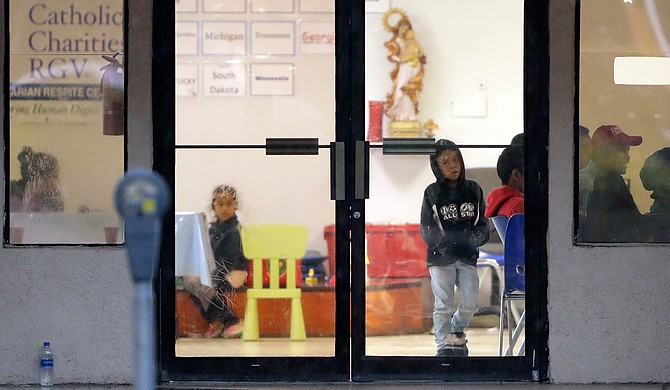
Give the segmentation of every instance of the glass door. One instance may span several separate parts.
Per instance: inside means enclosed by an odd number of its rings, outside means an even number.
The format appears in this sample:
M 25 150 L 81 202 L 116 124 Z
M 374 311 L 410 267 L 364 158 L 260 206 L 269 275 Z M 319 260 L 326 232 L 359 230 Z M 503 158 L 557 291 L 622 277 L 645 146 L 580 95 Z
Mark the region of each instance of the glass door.
M 347 247 L 347 224 L 337 224 L 338 217 L 347 212 L 344 159 L 346 151 L 335 123 L 346 123 L 341 111 L 336 113 L 336 12 L 333 1 L 175 1 L 174 18 L 174 122 L 174 245 L 161 273 L 175 287 L 162 294 L 167 305 L 161 305 L 163 315 L 175 317 L 162 334 L 163 379 L 290 380 L 349 380 L 348 279 L 335 280 L 348 271 L 348 251 L 336 251 L 335 240 Z M 305 232 L 297 237 L 286 234 L 294 229 Z
M 538 380 L 546 377 L 546 347 L 543 300 L 546 227 L 546 154 L 527 145 L 547 145 L 546 44 L 547 6 L 515 0 L 495 2 L 421 1 L 179 1 L 173 10 L 156 9 L 157 26 L 169 25 L 175 41 L 174 52 L 160 52 L 156 61 L 175 79 L 174 94 L 155 98 L 159 112 L 175 112 L 173 117 L 157 115 L 157 126 L 176 130 L 155 140 L 157 150 L 167 151 L 155 164 L 175 188 L 174 234 L 168 222 L 165 234 L 176 238 L 164 245 L 160 293 L 161 380 L 273 381 L 476 380 Z M 528 256 L 528 264 L 505 261 L 507 244 L 485 212 L 488 195 L 502 185 L 497 166 L 501 155 L 513 144 L 526 162 L 513 167 L 524 198 L 526 234 L 517 234 L 522 261 Z M 268 224 L 300 225 L 308 230 L 304 253 L 296 266 L 286 256 L 275 259 L 245 253 L 244 229 Z M 222 209 L 233 210 L 243 258 L 218 258 L 217 240 L 226 221 Z M 301 320 L 296 325 L 292 296 L 258 301 L 257 311 L 249 312 L 257 287 L 274 285 L 278 289 L 298 282 Z M 429 189 L 451 177 L 454 154 L 460 163 L 453 193 L 464 198 L 425 202 L 427 192 L 440 195 L 453 187 Z M 459 263 L 468 271 L 449 285 L 434 282 L 447 277 L 442 266 Z M 529 277 L 528 289 L 507 286 L 506 273 Z M 425 229 L 430 226 L 444 238 L 433 243 Z M 438 308 L 435 294 L 446 296 Z M 449 319 L 460 316 L 459 329 Z M 443 351 L 453 337 L 449 354 Z M 455 311 L 466 300 L 472 304 Z
M 364 45 L 354 48 L 353 56 L 365 64 L 365 95 L 354 102 L 365 115 L 364 126 L 353 128 L 361 155 L 356 161 L 365 165 L 364 197 L 355 197 L 352 222 L 352 373 L 353 380 L 536 380 L 540 378 L 537 324 L 540 318 L 536 291 L 524 285 L 539 282 L 538 260 L 526 267 L 527 247 L 535 242 L 524 236 L 524 207 L 532 211 L 544 196 L 536 192 L 536 183 L 523 187 L 538 168 L 537 151 L 525 145 L 541 143 L 542 113 L 533 109 L 542 102 L 530 96 L 541 94 L 532 84 L 536 41 L 527 38 L 536 34 L 542 15 L 541 7 L 516 0 L 485 2 L 398 0 L 391 3 L 366 2 L 366 8 L 353 9 L 354 34 L 364 34 Z M 505 218 L 497 230 L 493 216 Z M 536 219 L 528 219 L 525 225 L 538 224 Z

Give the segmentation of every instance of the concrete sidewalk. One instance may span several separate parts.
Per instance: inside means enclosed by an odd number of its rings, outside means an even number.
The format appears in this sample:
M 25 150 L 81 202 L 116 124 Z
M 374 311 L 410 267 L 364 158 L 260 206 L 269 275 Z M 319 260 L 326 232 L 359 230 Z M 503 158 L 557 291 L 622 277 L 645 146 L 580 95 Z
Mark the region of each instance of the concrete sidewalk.
M 347 389 L 370 390 L 396 390 L 423 389 L 430 390 L 437 389 L 460 390 L 490 390 L 494 389 L 511 390 L 537 390 L 550 388 L 552 390 L 670 390 L 670 384 L 553 384 L 492 382 L 488 383 L 456 383 L 452 382 L 410 383 L 385 383 L 381 382 L 371 383 L 227 383 L 205 382 L 181 382 L 157 385 L 157 389 L 176 390 L 202 389 L 207 390 L 245 390 L 262 389 L 285 390 L 303 389 L 316 390 L 342 390 Z M 87 385 L 73 384 L 71 385 L 56 385 L 51 388 L 54 390 L 133 390 L 133 385 Z M 0 386 L 2 390 L 32 389 L 40 386 Z

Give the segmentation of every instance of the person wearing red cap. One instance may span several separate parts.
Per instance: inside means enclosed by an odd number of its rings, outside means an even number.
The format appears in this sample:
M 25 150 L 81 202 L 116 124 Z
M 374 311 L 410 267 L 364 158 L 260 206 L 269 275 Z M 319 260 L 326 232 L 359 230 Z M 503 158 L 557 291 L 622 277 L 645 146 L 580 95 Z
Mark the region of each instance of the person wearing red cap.
M 639 146 L 642 142 L 642 137 L 627 135 L 618 125 L 602 125 L 595 130 L 591 138 L 591 158 L 586 167 L 579 171 L 579 236 L 583 242 L 617 242 L 634 240 L 639 234 L 637 221 L 640 221 L 641 215 L 622 176 L 626 171 L 630 158 L 629 151 L 631 146 Z

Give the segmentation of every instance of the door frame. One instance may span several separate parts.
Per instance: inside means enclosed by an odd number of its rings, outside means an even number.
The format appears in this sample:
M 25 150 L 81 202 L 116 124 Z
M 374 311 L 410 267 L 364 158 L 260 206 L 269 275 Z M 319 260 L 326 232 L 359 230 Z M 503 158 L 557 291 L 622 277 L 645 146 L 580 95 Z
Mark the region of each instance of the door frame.
M 385 381 L 393 380 L 448 381 L 486 381 L 490 380 L 545 381 L 548 377 L 547 264 L 546 238 L 548 214 L 548 153 L 546 147 L 526 148 L 526 249 L 528 278 L 538 281 L 527 286 L 526 355 L 522 357 L 477 357 L 445 360 L 428 357 L 385 357 L 365 356 L 365 292 L 364 271 L 365 199 L 357 199 L 356 166 L 351 163 L 345 165 L 345 199 L 335 201 L 336 227 L 336 340 L 335 357 L 239 358 L 178 358 L 174 352 L 175 321 L 174 272 L 174 204 L 164 221 L 159 276 L 156 280 L 159 381 L 188 381 L 197 380 L 226 381 Z M 336 141 L 345 143 L 345 161 L 356 161 L 356 142 L 365 140 L 364 67 L 364 1 L 338 0 L 336 4 L 336 131 Z M 527 145 L 548 146 L 548 82 L 549 78 L 548 19 L 548 2 L 525 0 L 524 5 L 524 127 Z M 174 84 L 162 82 L 152 82 L 154 170 L 163 175 L 172 189 L 175 184 L 174 170 L 175 160 Z M 174 80 L 174 3 L 153 1 L 153 45 L 152 80 Z M 348 264 L 351 242 L 351 270 Z M 351 333 L 348 320 L 351 314 Z M 356 212 L 360 218 L 352 218 Z

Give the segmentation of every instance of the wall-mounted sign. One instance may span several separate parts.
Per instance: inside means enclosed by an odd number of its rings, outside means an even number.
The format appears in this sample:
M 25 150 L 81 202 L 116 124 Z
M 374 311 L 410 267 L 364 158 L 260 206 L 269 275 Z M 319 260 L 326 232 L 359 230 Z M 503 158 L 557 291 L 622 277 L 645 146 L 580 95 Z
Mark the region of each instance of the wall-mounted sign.
M 278 96 L 293 96 L 293 76 L 294 64 L 290 63 L 251 63 L 251 96 L 258 96 L 269 95 Z
M 335 0 L 300 0 L 300 5 L 299 10 L 303 13 L 333 13 L 335 10 Z
M 10 100 L 9 114 L 11 123 L 100 123 L 102 116 L 102 108 L 99 84 L 48 84 L 36 83 L 34 84 L 10 84 L 9 94 Z
M 271 13 L 293 13 L 294 9 L 293 0 L 251 0 L 251 8 L 252 12 Z
M 203 0 L 203 11 L 207 13 L 246 13 L 246 0 Z
M 202 22 L 202 54 L 227 55 L 246 55 L 246 22 Z
M 303 54 L 335 54 L 335 26 L 333 22 L 318 22 L 304 21 L 300 23 L 299 32 L 300 52 Z
M 203 96 L 214 97 L 237 96 L 245 96 L 246 92 L 245 87 L 246 87 L 245 68 L 245 64 L 203 64 Z
M 12 33 L 8 37 L 11 66 L 7 68 L 9 75 L 9 113 L 11 123 L 73 123 L 102 124 L 103 106 L 101 86 L 102 68 L 109 64 L 102 56 L 112 57 L 116 52 L 124 53 L 123 34 L 123 2 L 111 0 L 76 2 L 65 0 L 51 0 L 47 2 L 36 0 L 14 2 L 9 9 Z M 119 54 L 116 59 L 124 63 L 123 54 Z
M 176 55 L 194 55 L 198 54 L 198 22 L 175 22 L 175 51 Z
M 175 12 L 178 13 L 192 13 L 197 12 L 197 0 L 175 0 Z
M 295 26 L 294 22 L 283 22 L 277 21 L 275 22 L 251 22 L 251 54 L 256 55 L 295 55 Z
M 176 96 L 193 97 L 198 96 L 198 64 L 175 64 L 175 92 Z

